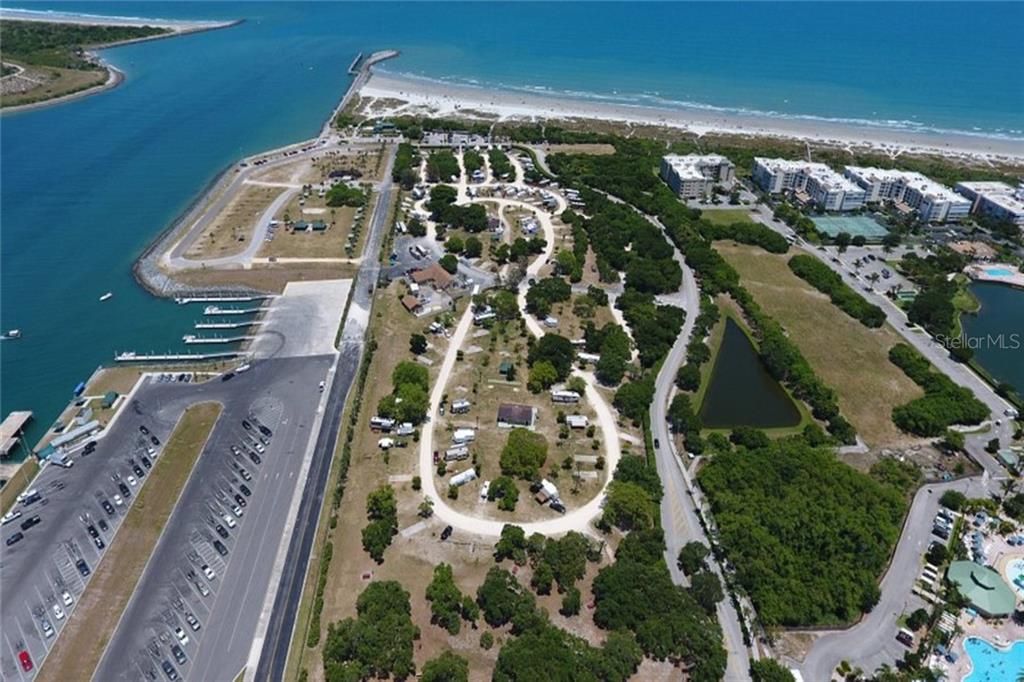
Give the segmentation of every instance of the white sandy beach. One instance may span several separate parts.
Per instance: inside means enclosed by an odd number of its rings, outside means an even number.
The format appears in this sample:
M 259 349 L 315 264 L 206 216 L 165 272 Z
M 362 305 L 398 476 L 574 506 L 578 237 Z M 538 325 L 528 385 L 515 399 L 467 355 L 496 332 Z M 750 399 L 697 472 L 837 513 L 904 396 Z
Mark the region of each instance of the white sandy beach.
M 495 90 L 388 73 L 375 72 L 361 89 L 363 112 L 372 105 L 374 115 L 416 114 L 448 117 L 464 115 L 466 111 L 495 117 L 499 120 L 520 120 L 525 121 L 586 119 L 685 129 L 699 135 L 717 133 L 779 137 L 824 142 L 850 147 L 869 147 L 893 156 L 903 153 L 936 153 L 949 156 L 983 157 L 995 161 L 1020 162 L 1024 157 L 1024 141 L 957 133 L 924 132 L 805 118 L 788 118 L 734 114 L 695 108 L 660 108 L 581 99 L 564 96 Z M 382 100 L 398 100 L 400 104 Z
M 91 14 L 5 8 L 0 8 L 0 20 L 27 21 L 104 26 L 147 26 L 165 28 L 178 33 L 192 32 L 225 27 L 238 23 L 234 21 L 216 21 L 176 20 L 156 18 L 92 15 Z

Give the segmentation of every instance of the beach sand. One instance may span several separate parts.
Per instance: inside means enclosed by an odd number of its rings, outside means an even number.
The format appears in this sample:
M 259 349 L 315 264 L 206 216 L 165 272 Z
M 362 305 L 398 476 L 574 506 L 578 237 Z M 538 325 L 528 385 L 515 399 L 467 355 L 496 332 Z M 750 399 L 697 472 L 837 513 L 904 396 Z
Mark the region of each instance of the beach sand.
M 378 117 L 406 114 L 443 117 L 490 118 L 501 121 L 592 120 L 674 128 L 700 135 L 711 133 L 798 139 L 849 147 L 865 147 L 894 156 L 904 153 L 937 154 L 1012 163 L 1024 160 L 1024 141 L 952 132 L 926 132 L 797 117 L 788 118 L 737 114 L 698 108 L 662 108 L 574 98 L 552 94 L 505 91 L 375 71 L 360 91 L 362 111 Z
M 234 25 L 238 21 L 217 21 L 175 20 L 155 18 L 91 15 L 92 14 L 5 8 L 0 8 L 0 20 L 25 21 L 102 26 L 147 26 L 165 28 L 178 33 L 184 33 L 222 28 Z

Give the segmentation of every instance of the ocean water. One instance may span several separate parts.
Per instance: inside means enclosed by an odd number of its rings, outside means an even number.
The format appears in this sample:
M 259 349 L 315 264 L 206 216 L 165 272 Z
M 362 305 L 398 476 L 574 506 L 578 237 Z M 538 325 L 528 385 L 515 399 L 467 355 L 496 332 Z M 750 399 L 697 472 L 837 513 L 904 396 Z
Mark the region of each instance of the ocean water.
M 1017 41 L 1024 3 L 594 3 L 320 3 L 14 2 L 4 6 L 126 16 L 246 20 L 234 28 L 111 49 L 104 55 L 128 75 L 116 90 L 64 105 L 0 117 L 0 329 L 21 328 L 24 339 L 0 342 L 0 410 L 32 409 L 37 415 L 29 440 L 38 437 L 67 400 L 74 385 L 118 350 L 161 351 L 177 347 L 197 311 L 153 299 L 135 285 L 129 270 L 134 259 L 221 170 L 241 155 L 313 136 L 349 82 L 345 70 L 356 52 L 397 47 L 403 56 L 385 66 L 390 71 L 517 89 L 547 90 L 633 102 L 694 104 L 730 110 L 875 122 L 879 124 L 1024 137 L 1024 65 Z M 114 299 L 99 305 L 98 296 L 112 290 Z

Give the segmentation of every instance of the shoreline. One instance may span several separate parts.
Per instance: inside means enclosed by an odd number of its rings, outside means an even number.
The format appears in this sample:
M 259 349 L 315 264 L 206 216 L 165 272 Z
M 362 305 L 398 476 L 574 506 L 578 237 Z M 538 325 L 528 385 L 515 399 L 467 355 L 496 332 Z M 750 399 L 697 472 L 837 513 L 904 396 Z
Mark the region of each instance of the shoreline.
M 566 94 L 525 92 L 451 83 L 403 74 L 374 72 L 360 91 L 362 113 L 373 118 L 405 114 L 415 114 L 515 122 L 594 120 L 618 124 L 672 128 L 702 136 L 712 134 L 770 137 L 831 144 L 842 147 L 866 147 L 893 157 L 903 154 L 929 154 L 1012 163 L 1024 160 L 1024 140 L 977 135 L 958 132 L 919 131 L 832 120 L 736 113 L 697 107 L 661 107 L 577 98 Z
M 0 108 L 0 117 L 10 114 L 25 112 L 55 106 L 102 93 L 113 89 L 125 82 L 126 74 L 102 56 L 100 51 L 132 44 L 178 37 L 186 35 L 228 28 L 244 23 L 244 19 L 221 22 L 175 21 L 155 19 L 130 18 L 41 12 L 26 10 L 0 9 L 0 21 L 21 21 L 98 26 L 148 26 L 168 29 L 167 33 L 123 40 L 105 44 L 85 46 L 85 53 L 107 71 L 108 77 L 103 83 L 53 98 Z

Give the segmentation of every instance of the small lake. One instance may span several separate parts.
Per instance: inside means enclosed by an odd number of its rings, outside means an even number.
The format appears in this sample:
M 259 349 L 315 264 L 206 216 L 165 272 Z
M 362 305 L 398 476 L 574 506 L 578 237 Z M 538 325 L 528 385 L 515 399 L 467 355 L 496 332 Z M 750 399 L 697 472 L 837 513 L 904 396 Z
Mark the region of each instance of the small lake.
M 768 373 L 751 342 L 739 325 L 732 318 L 727 318 L 723 339 L 714 363 L 709 385 L 700 409 L 700 416 L 706 428 L 732 428 L 740 426 L 763 428 L 788 427 L 797 425 L 801 418 L 796 405 L 778 382 Z
M 1020 393 L 1024 393 L 1024 291 L 1003 284 L 978 282 L 970 285 L 970 290 L 981 303 L 981 309 L 977 315 L 962 315 L 962 326 L 970 347 L 974 350 L 977 361 L 999 381 L 1010 383 Z

